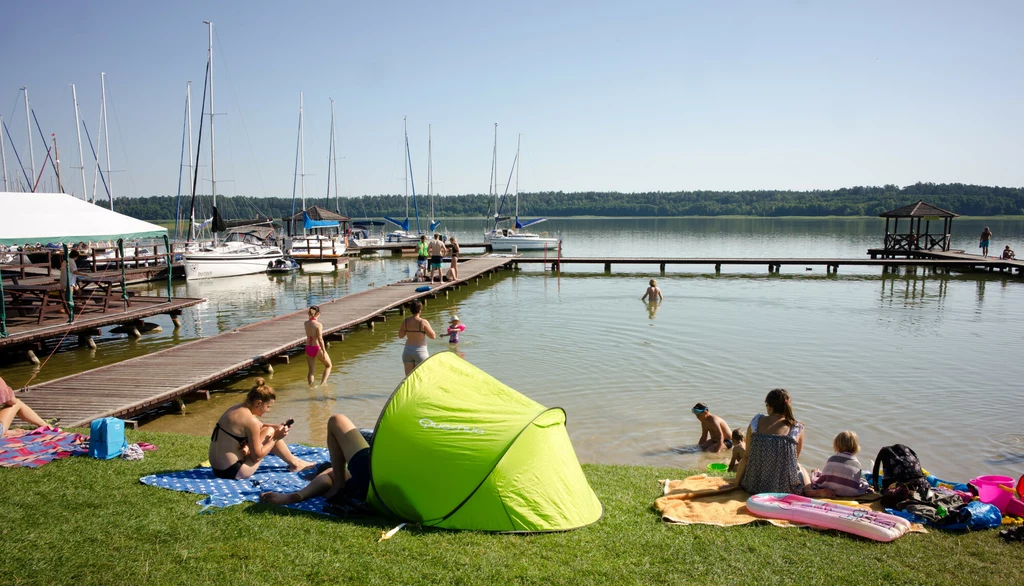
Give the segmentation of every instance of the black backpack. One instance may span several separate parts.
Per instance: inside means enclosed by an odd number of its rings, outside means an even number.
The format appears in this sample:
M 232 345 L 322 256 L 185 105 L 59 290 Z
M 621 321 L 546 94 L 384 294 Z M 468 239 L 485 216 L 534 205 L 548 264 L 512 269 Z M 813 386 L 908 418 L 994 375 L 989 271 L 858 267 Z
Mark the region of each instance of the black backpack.
M 877 491 L 882 492 L 893 483 L 907 483 L 925 478 L 918 456 L 911 448 L 902 444 L 882 447 L 875 460 L 872 472 L 872 483 Z M 884 479 L 879 476 L 880 466 L 884 471 Z

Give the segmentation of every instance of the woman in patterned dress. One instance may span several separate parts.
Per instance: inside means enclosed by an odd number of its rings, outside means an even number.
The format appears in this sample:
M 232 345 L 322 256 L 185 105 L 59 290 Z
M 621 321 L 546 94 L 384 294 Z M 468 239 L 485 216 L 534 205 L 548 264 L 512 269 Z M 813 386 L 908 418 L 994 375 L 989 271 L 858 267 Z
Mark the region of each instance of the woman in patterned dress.
M 804 426 L 793 417 L 789 393 L 783 389 L 773 389 L 765 399 L 767 415 L 757 414 L 748 426 L 746 434 L 747 456 L 739 465 L 735 483 L 751 494 L 771 492 L 802 494 L 811 481 L 806 471 L 797 461 L 804 442 Z

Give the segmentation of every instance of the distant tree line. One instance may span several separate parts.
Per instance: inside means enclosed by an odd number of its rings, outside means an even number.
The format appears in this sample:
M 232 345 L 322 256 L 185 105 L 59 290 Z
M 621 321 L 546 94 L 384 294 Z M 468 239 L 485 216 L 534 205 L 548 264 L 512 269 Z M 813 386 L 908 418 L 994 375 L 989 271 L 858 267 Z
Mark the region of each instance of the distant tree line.
M 521 216 L 716 216 L 725 215 L 774 216 L 872 216 L 921 200 L 963 215 L 986 216 L 1024 214 L 1024 189 L 960 184 L 917 183 L 903 188 L 894 185 L 855 187 L 832 190 L 793 191 L 767 190 L 739 191 L 693 191 L 630 193 L 608 192 L 545 192 L 520 194 L 520 210 Z M 293 207 L 292 198 L 255 198 L 219 196 L 218 200 L 222 215 L 227 218 L 250 218 L 259 215 L 281 218 L 291 215 Z M 355 218 L 406 217 L 406 198 L 396 195 L 365 195 L 341 199 L 338 206 L 342 214 Z M 440 217 L 490 217 L 495 213 L 494 197 L 482 194 L 440 196 L 434 200 L 435 216 Z M 115 199 L 115 210 L 143 220 L 167 220 L 175 218 L 179 199 L 173 195 Z M 419 197 L 420 218 L 428 216 L 429 203 L 424 197 Z M 335 201 L 307 200 L 307 205 L 315 204 L 334 210 Z M 514 205 L 511 198 L 507 198 L 502 207 L 502 215 L 509 215 Z M 188 217 L 189 198 L 182 198 L 182 217 Z M 209 217 L 209 201 L 204 212 L 197 212 L 197 217 Z

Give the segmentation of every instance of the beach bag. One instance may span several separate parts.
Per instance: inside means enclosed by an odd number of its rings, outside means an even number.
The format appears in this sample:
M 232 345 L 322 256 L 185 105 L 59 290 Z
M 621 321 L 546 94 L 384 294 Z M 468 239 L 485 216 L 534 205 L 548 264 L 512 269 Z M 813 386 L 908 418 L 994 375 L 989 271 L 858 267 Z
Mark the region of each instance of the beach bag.
M 908 483 L 925 478 L 918 456 L 911 448 L 902 444 L 882 447 L 876 458 L 872 472 L 872 484 L 878 492 L 884 492 L 893 482 Z M 880 466 L 883 470 L 884 478 L 879 475 Z
M 113 417 L 108 417 L 92 421 L 90 428 L 89 451 L 90 457 L 107 460 L 117 457 L 128 447 L 124 431 L 124 421 Z

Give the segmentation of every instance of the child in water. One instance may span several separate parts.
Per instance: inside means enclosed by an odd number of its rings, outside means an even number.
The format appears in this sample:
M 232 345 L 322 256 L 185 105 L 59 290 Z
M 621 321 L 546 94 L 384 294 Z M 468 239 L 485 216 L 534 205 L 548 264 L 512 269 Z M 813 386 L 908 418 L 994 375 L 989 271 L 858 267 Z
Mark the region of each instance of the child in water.
M 460 321 L 459 317 L 456 315 L 451 318 L 447 332 L 450 344 L 458 344 L 460 340 L 460 335 L 466 328 Z
M 742 428 L 735 428 L 732 432 L 732 455 L 728 469 L 729 472 L 735 472 L 740 462 L 746 457 L 746 448 Z
M 730 428 L 723 418 L 710 413 L 707 405 L 703 403 L 698 403 L 690 410 L 701 423 L 702 433 L 698 445 L 702 451 L 715 452 L 720 452 L 731 446 L 730 433 Z
M 838 434 L 834 440 L 833 446 L 836 453 L 827 460 L 824 470 L 814 475 L 810 488 L 805 491 L 805 495 L 813 498 L 852 497 L 864 494 L 872 490 L 869 484 L 863 476 L 861 463 L 854 455 L 861 450 L 856 432 L 847 430 Z
M 649 280 L 649 286 L 641 300 L 653 303 L 663 301 L 663 296 L 661 290 L 657 285 L 657 281 L 654 279 Z

